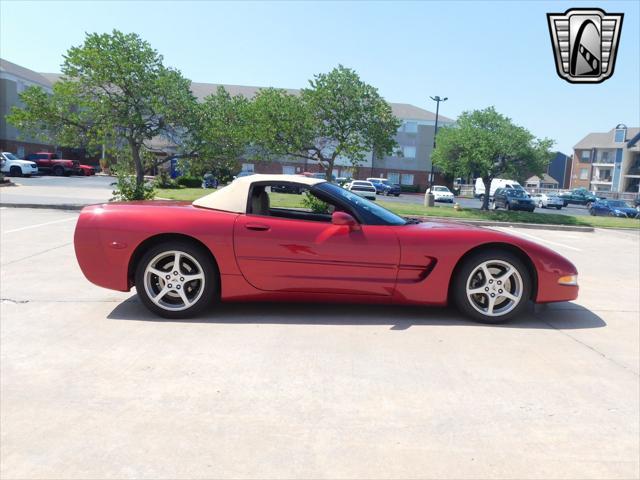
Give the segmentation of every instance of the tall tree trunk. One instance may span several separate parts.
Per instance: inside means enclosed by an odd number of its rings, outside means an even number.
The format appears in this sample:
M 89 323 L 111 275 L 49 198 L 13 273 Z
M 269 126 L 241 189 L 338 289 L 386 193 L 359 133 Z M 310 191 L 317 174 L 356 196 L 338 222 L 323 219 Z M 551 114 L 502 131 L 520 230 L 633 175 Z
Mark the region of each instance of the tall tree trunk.
M 486 177 L 482 177 L 483 183 L 485 187 L 485 192 L 481 208 L 481 210 L 488 210 L 489 208 L 490 191 L 491 187 L 492 177 L 490 176 L 484 176 Z
M 129 144 L 136 171 L 136 182 L 137 186 L 141 186 L 144 182 L 144 169 L 140 155 L 141 145 L 133 139 L 129 139 Z

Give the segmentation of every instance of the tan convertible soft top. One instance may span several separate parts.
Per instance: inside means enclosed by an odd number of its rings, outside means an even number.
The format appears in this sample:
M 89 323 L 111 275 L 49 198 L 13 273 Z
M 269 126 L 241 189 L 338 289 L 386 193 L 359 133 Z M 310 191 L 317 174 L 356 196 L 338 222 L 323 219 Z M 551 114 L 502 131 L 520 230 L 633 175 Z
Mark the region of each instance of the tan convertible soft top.
M 226 211 L 240 213 L 246 213 L 247 201 L 250 188 L 253 183 L 266 182 L 285 182 L 296 183 L 301 185 L 312 186 L 326 181 L 326 180 L 298 175 L 277 175 L 256 174 L 238 178 L 228 185 L 210 194 L 193 201 L 193 205 L 199 207 Z

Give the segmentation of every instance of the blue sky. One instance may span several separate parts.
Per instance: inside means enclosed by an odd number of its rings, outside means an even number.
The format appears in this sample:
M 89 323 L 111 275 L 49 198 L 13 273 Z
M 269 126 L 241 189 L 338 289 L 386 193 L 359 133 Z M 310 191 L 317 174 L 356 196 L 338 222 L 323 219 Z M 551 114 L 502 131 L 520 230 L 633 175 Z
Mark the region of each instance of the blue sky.
M 177 68 L 194 81 L 298 88 L 306 85 L 308 79 L 341 63 L 355 69 L 364 80 L 376 86 L 388 101 L 409 103 L 435 111 L 429 96 L 449 96 L 440 113 L 454 118 L 463 111 L 493 105 L 538 136 L 556 139 L 556 148 L 566 152 L 589 131 L 607 131 L 619 123 L 640 127 L 640 2 L 484 2 L 480 1 L 442 2 L 301 2 L 113 1 L 105 2 L 0 1 L 0 57 L 38 71 L 58 72 L 64 51 L 83 42 L 85 32 L 119 30 L 138 33 L 164 55 L 166 64 Z M 609 12 L 623 12 L 625 17 L 614 77 L 600 85 L 572 85 L 556 76 L 545 14 L 573 8 L 598 6 Z

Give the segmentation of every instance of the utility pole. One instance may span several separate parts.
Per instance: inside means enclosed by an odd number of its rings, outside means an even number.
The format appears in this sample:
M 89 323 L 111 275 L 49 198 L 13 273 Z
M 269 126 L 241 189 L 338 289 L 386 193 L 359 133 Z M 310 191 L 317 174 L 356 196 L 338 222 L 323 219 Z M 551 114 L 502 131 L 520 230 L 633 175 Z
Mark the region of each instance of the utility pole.
M 440 96 L 430 97 L 437 104 L 436 109 L 436 113 L 434 135 L 432 155 L 436 147 L 436 138 L 438 130 L 439 112 L 439 103 L 447 101 L 448 97 L 441 98 Z M 431 168 L 429 185 L 432 187 L 434 183 L 435 178 L 434 177 L 434 171 L 433 158 L 431 158 Z

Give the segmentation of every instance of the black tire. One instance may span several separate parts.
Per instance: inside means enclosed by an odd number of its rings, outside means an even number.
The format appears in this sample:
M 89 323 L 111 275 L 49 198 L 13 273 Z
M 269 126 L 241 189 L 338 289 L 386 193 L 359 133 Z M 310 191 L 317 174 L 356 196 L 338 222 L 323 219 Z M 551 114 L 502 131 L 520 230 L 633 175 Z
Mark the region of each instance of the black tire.
M 558 210 L 559 210 L 563 207 L 559 206 L 554 207 Z
M 456 272 L 451 285 L 452 290 L 450 297 L 456 306 L 462 313 L 480 323 L 497 324 L 506 322 L 521 314 L 527 307 L 531 298 L 532 282 L 529 271 L 520 258 L 511 252 L 495 248 L 488 250 L 481 251 L 468 257 L 456 268 Z M 466 293 L 467 281 L 474 270 L 482 263 L 493 260 L 507 262 L 516 269 L 522 281 L 522 292 L 519 301 L 512 310 L 498 316 L 488 316 L 483 314 L 473 306 Z
M 399 197 L 401 195 L 399 194 L 394 194 L 395 197 Z
M 65 172 L 63 167 L 58 165 L 53 167 L 52 172 L 55 176 L 61 176 L 65 175 Z
M 563 202 L 563 206 L 566 208 L 568 206 L 568 202 Z
M 144 305 L 151 311 L 163 317 L 172 319 L 189 318 L 195 316 L 219 299 L 219 275 L 217 266 L 208 253 L 201 247 L 191 242 L 183 240 L 175 240 L 161 243 L 150 248 L 141 257 L 136 267 L 135 274 L 135 283 L 138 296 Z M 198 262 L 204 275 L 204 283 L 203 290 L 196 302 L 188 308 L 181 310 L 166 310 L 152 301 L 145 287 L 145 271 L 149 263 L 164 252 L 175 251 L 183 252 L 192 257 Z
M 18 166 L 14 166 L 10 167 L 10 176 L 15 177 L 21 177 L 22 175 L 22 169 Z

